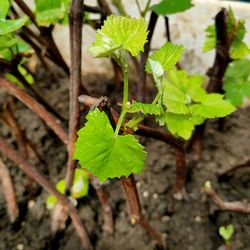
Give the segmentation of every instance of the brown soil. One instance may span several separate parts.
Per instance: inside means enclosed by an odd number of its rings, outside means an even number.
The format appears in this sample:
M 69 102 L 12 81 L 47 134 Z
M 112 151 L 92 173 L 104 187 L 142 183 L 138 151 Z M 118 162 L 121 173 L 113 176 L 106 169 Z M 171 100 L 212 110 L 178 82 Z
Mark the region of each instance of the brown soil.
M 141 176 L 136 176 L 137 184 L 144 211 L 150 221 L 164 236 L 169 250 L 215 250 L 224 242 L 218 234 L 218 228 L 222 225 L 233 224 L 235 229 L 232 240 L 233 250 L 250 250 L 250 215 L 217 211 L 215 207 L 210 201 L 206 201 L 199 191 L 206 180 L 210 180 L 215 190 L 227 200 L 232 201 L 237 200 L 250 199 L 250 169 L 240 170 L 229 182 L 218 183 L 216 177 L 218 173 L 246 160 L 250 155 L 249 143 L 250 139 L 250 108 L 240 109 L 227 119 L 224 133 L 216 131 L 217 121 L 210 122 L 205 138 L 203 155 L 186 186 L 186 194 L 184 200 L 176 203 L 176 210 L 172 213 L 172 190 L 175 179 L 175 162 L 171 152 L 171 148 L 162 142 L 151 140 L 142 140 L 148 153 L 148 157 L 145 170 Z M 50 212 L 45 209 L 45 200 L 48 195 L 45 191 L 36 188 L 33 193 L 28 189 L 27 180 L 22 172 L 11 162 L 7 161 L 14 181 L 18 201 L 21 212 L 21 222 L 11 226 L 8 221 L 5 202 L 0 188 L 0 250 L 14 250 L 18 249 L 33 250 L 51 249 L 70 250 L 80 250 L 80 243 L 70 222 L 65 233 L 56 239 L 52 239 L 50 229 Z M 132 227 L 129 223 L 127 208 L 123 193 L 118 181 L 112 180 L 104 186 L 110 196 L 110 201 L 113 211 L 115 223 L 115 233 L 111 237 L 102 231 L 102 215 L 98 199 L 93 189 L 91 189 L 88 197 L 80 201 L 78 209 L 81 217 L 85 222 L 92 242 L 97 250 L 135 250 L 139 249 L 148 250 L 153 249 L 153 245 L 148 236 L 139 226 Z M 21 103 L 17 103 L 15 114 L 27 135 L 32 141 L 46 162 L 46 164 L 40 164 L 31 153 L 31 161 L 39 170 L 47 175 L 53 183 L 64 177 L 67 156 L 65 147 L 53 133 L 49 131 L 36 115 Z M 67 80 L 61 73 L 56 75 L 56 81 L 46 77 L 44 82 L 44 73 L 39 73 L 37 84 L 44 89 L 44 94 L 57 109 L 66 115 L 68 98 L 67 87 Z M 95 96 L 99 96 L 110 93 L 114 87 L 111 80 L 104 77 L 86 76 L 84 81 Z M 0 123 L 0 132 L 10 143 L 15 141 L 7 127 Z M 117 93 L 110 94 L 117 97 Z

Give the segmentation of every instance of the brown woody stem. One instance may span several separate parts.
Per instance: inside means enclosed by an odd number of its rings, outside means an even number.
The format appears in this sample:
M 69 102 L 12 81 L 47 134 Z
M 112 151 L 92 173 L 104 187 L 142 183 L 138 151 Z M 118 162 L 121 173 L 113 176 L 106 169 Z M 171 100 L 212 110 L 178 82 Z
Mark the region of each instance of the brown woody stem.
M 0 180 L 2 183 L 2 187 L 7 205 L 7 210 L 9 218 L 11 223 L 14 223 L 17 219 L 19 215 L 19 209 L 17 204 L 16 197 L 12 180 L 8 169 L 0 157 Z
M 112 210 L 110 206 L 107 194 L 102 187 L 98 179 L 95 177 L 91 175 L 89 175 L 89 176 L 91 183 L 95 190 L 102 206 L 103 216 L 104 221 L 103 228 L 104 230 L 110 234 L 113 234 L 114 230 L 114 224 L 113 219 Z
M 76 209 L 71 203 L 68 198 L 57 191 L 57 190 L 49 180 L 41 174 L 15 150 L 8 144 L 6 143 L 4 139 L 0 137 L 0 152 L 13 162 L 25 173 L 31 178 L 35 180 L 38 184 L 51 194 L 55 195 L 58 201 L 59 202 L 66 208 L 67 208 L 77 233 L 79 236 L 82 242 L 84 249 L 88 250 L 92 250 L 93 248 L 90 242 L 85 229 L 78 214 Z
M 164 249 L 164 245 L 162 236 L 153 228 L 145 217 L 142 213 L 141 206 L 139 198 L 135 180 L 133 174 L 126 178 L 121 176 L 120 181 L 123 187 L 126 197 L 129 209 L 130 217 L 130 221 L 132 225 L 138 224 L 145 229 L 145 230 L 150 236 L 150 237 L 156 241 L 158 246 L 160 249 Z
M 61 124 L 59 120 L 58 120 L 53 116 L 40 104 L 32 97 L 23 90 L 19 88 L 15 85 L 1 77 L 0 78 L 0 87 L 2 87 L 8 91 L 27 106 L 31 109 L 46 123 L 48 127 L 52 129 L 65 144 L 69 143 L 68 142 L 68 137 Z
M 220 210 L 228 211 L 237 212 L 243 213 L 250 214 L 250 204 L 246 202 L 242 201 L 243 202 L 237 201 L 233 202 L 229 202 L 225 201 L 218 196 L 212 188 L 202 188 L 201 191 L 203 193 L 207 196 L 211 198 L 213 202 L 217 205 Z
M 79 125 L 79 113 L 80 111 L 78 98 L 80 90 L 81 82 L 81 64 L 82 52 L 81 48 L 82 40 L 82 28 L 83 10 L 82 12 L 83 4 L 83 0 L 73 0 L 71 6 L 69 15 L 70 29 L 70 40 L 71 62 L 70 80 L 69 91 L 70 103 L 69 112 L 69 116 L 68 146 L 68 160 L 67 165 L 66 186 L 66 190 L 69 191 L 72 185 L 73 179 L 74 177 L 75 161 L 73 160 L 74 146 L 77 136 L 77 132 Z

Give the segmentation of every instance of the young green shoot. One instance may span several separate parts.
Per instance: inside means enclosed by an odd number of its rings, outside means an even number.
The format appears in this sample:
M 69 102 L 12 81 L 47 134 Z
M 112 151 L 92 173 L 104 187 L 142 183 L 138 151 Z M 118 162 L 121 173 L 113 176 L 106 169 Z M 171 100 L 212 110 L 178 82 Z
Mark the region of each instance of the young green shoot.
M 226 226 L 221 226 L 219 229 L 219 233 L 220 235 L 223 239 L 228 249 L 231 249 L 231 239 L 234 233 L 234 226 L 231 224 L 230 224 Z

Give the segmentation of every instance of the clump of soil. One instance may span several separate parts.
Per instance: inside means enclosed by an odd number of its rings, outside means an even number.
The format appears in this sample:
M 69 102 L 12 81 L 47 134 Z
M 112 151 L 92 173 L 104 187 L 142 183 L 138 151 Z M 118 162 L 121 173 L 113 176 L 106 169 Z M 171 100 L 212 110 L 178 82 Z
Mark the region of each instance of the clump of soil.
M 185 200 L 175 203 L 176 210 L 172 212 L 172 190 L 175 179 L 175 161 L 170 147 L 161 142 L 150 139 L 143 140 L 148 156 L 145 169 L 142 175 L 136 177 L 141 202 L 144 211 L 152 225 L 165 236 L 168 250 L 191 250 L 195 249 L 210 250 L 217 249 L 223 242 L 218 233 L 218 229 L 221 225 L 234 224 L 235 232 L 232 239 L 233 249 L 242 250 L 250 249 L 250 243 L 248 239 L 250 232 L 250 216 L 238 213 L 218 212 L 213 204 L 202 196 L 200 190 L 206 180 L 210 180 L 215 190 L 228 201 L 250 199 L 250 168 L 238 171 L 228 182 L 218 183 L 217 178 L 218 173 L 246 160 L 250 155 L 249 143 L 250 139 L 250 108 L 238 110 L 226 120 L 225 132 L 217 132 L 217 121 L 210 122 L 204 140 L 202 159 L 198 164 L 186 186 Z M 81 249 L 79 240 L 71 223 L 60 238 L 54 240 L 50 231 L 50 212 L 45 209 L 45 200 L 48 195 L 44 190 L 38 189 L 32 193 L 28 187 L 27 180 L 22 172 L 11 162 L 6 161 L 13 177 L 22 220 L 18 226 L 11 226 L 8 220 L 4 198 L 0 188 L 0 250 L 32 250 L 53 249 L 68 250 Z M 145 231 L 138 226 L 132 227 L 129 223 L 127 208 L 123 191 L 117 180 L 112 180 L 104 186 L 109 194 L 115 222 L 115 233 L 111 236 L 102 231 L 102 213 L 98 199 L 93 189 L 91 189 L 88 197 L 80 201 L 78 209 L 81 217 L 85 222 L 92 242 L 97 250 L 128 250 L 139 249 L 148 250 L 153 249 L 153 244 Z M 40 164 L 31 153 L 30 161 L 54 183 L 65 176 L 67 156 L 65 147 L 60 141 L 31 110 L 18 102 L 15 111 L 15 115 L 27 135 L 33 142 L 47 164 Z M 45 77 L 44 73 L 39 75 L 37 83 L 43 90 L 45 95 L 52 104 L 56 108 L 63 114 L 67 114 L 68 106 L 68 79 L 59 72 L 53 78 Z M 84 83 L 94 96 L 111 95 L 113 100 L 117 96 L 111 79 L 91 75 L 84 77 Z M 0 123 L 0 133 L 11 143 L 15 141 L 7 127 Z

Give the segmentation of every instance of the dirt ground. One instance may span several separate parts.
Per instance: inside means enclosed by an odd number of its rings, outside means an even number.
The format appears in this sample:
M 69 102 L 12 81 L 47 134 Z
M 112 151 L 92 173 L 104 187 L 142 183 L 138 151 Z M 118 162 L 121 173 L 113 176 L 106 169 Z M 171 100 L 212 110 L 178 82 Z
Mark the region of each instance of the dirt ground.
M 164 235 L 169 250 L 216 250 L 224 243 L 218 233 L 218 228 L 222 225 L 233 224 L 235 229 L 232 240 L 233 250 L 250 250 L 250 215 L 217 211 L 212 202 L 205 199 L 199 191 L 206 180 L 210 180 L 215 190 L 228 201 L 243 200 L 250 200 L 250 169 L 240 170 L 229 182 L 217 183 L 217 174 L 235 165 L 243 162 L 250 157 L 250 128 L 250 108 L 238 110 L 227 119 L 224 133 L 216 131 L 217 124 L 215 120 L 209 123 L 204 142 L 204 151 L 201 159 L 187 183 L 185 199 L 177 203 L 175 212 L 172 212 L 172 191 L 175 180 L 175 161 L 169 146 L 161 142 L 150 139 L 142 140 L 148 153 L 148 157 L 145 169 L 142 175 L 136 177 L 141 202 L 145 213 L 152 225 Z M 15 225 L 10 225 L 6 212 L 6 207 L 1 188 L 0 189 L 0 250 L 57 250 L 76 250 L 81 249 L 79 240 L 71 223 L 67 228 L 64 234 L 56 239 L 52 238 L 50 230 L 50 213 L 45 207 L 45 201 L 48 194 L 41 189 L 34 188 L 32 193 L 25 175 L 12 163 L 7 161 L 14 181 L 18 202 L 21 212 L 21 221 Z M 153 245 L 148 236 L 139 226 L 130 226 L 123 190 L 116 179 L 104 185 L 109 194 L 115 222 L 115 233 L 111 236 L 102 231 L 103 220 L 100 205 L 95 191 L 91 188 L 88 197 L 80 200 L 78 209 L 81 217 L 85 222 L 92 242 L 97 250 L 153 250 Z M 33 112 L 19 102 L 15 111 L 17 119 L 44 159 L 47 164 L 40 164 L 32 154 L 30 161 L 54 183 L 65 176 L 67 154 L 64 146 L 60 141 Z M 68 82 L 62 73 L 57 73 L 54 80 L 44 76 L 44 72 L 40 72 L 38 76 L 37 84 L 43 89 L 45 95 L 60 112 L 67 114 L 68 92 L 67 88 Z M 93 95 L 99 96 L 111 93 L 112 98 L 119 96 L 113 91 L 114 87 L 112 80 L 94 76 L 85 76 L 84 81 Z M 0 132 L 11 144 L 15 141 L 7 127 L 0 123 Z

